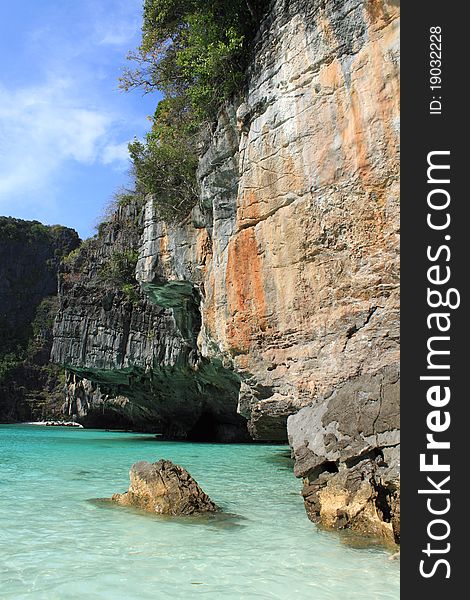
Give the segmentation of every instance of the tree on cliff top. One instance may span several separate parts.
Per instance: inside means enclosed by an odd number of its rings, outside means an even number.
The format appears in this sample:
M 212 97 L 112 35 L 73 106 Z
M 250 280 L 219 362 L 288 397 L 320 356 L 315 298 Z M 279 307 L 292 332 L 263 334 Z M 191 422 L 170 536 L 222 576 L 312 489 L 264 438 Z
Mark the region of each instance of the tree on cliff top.
M 140 88 L 147 92 L 158 90 L 165 94 L 152 119 L 152 128 L 144 142 L 135 140 L 129 147 L 137 180 L 147 193 L 153 193 L 162 216 L 167 220 L 179 220 L 188 214 L 197 199 L 196 171 L 198 134 L 202 126 L 213 122 L 221 104 L 235 94 L 243 84 L 250 49 L 261 18 L 267 6 L 267 0 L 144 0 L 142 40 L 138 49 L 128 55 L 135 64 L 135 68 L 125 70 L 120 80 L 121 87 L 125 90 Z
M 129 58 L 137 63 L 136 69 L 126 69 L 120 83 L 125 90 L 137 87 L 142 88 L 147 92 L 158 89 L 168 98 L 184 98 L 186 106 L 197 120 L 213 117 L 223 100 L 235 92 L 243 81 L 249 47 L 267 4 L 266 0 L 145 0 L 143 11 L 142 42 L 137 51 L 129 54 Z M 182 104 L 178 103 L 178 113 Z

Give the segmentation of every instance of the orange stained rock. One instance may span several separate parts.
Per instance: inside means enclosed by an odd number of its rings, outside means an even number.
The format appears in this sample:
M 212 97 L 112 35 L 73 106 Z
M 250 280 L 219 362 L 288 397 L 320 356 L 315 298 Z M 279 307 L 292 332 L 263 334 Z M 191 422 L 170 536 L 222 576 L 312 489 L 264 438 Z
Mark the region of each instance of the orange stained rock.
M 263 282 L 262 265 L 258 250 L 258 246 L 254 229 L 250 227 L 239 232 L 229 246 L 226 273 L 227 299 L 227 326 L 226 330 L 227 340 L 234 353 L 242 353 L 248 349 L 253 342 L 266 328 L 266 303 Z
M 368 17 L 370 29 L 382 27 L 384 24 L 397 17 L 399 13 L 399 2 L 396 0 L 368 0 L 365 4 L 366 13 Z
M 171 273 L 171 252 L 169 244 L 169 239 L 167 227 L 164 223 L 163 225 L 163 234 L 159 240 L 159 254 L 160 262 L 165 273 Z
M 253 190 L 250 189 L 246 190 L 245 188 L 239 197 L 239 208 L 238 206 L 239 221 L 243 224 L 244 220 L 249 221 L 253 220 L 255 221 L 259 218 L 260 214 L 259 205 L 259 200 L 256 196 Z
M 318 118 L 325 123 L 336 124 L 333 128 L 323 128 L 324 144 L 318 158 L 318 170 L 324 183 L 332 183 L 336 178 L 335 167 L 340 167 L 344 177 L 350 178 L 355 174 L 359 174 L 364 183 L 371 182 L 376 178 L 377 174 L 370 163 L 370 157 L 374 155 L 375 159 L 382 154 L 386 161 L 396 162 L 397 133 L 394 128 L 394 120 L 399 114 L 399 97 L 397 69 L 390 58 L 389 52 L 396 38 L 395 24 L 391 24 L 378 34 L 372 35 L 370 40 L 357 54 L 349 67 L 351 80 L 347 85 L 340 62 L 337 58 L 321 69 L 318 80 L 323 88 L 330 89 L 333 93 L 333 102 L 324 103 L 319 107 Z M 322 16 L 319 20 L 319 25 L 325 37 L 330 43 L 335 34 L 328 24 L 326 17 Z M 334 135 L 340 133 L 342 139 L 340 149 L 334 151 Z M 369 9 L 374 12 L 379 9 L 380 2 L 371 2 Z
M 207 267 L 207 263 L 212 253 L 212 245 L 210 237 L 208 231 L 205 229 L 199 229 L 196 244 L 196 261 L 199 266 L 203 266 L 205 271 Z

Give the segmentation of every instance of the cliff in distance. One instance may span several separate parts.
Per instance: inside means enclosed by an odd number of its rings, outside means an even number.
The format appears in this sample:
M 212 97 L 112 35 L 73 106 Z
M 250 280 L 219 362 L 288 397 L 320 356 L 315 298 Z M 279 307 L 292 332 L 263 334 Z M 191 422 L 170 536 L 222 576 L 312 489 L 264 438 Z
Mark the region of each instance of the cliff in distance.
M 53 416 L 62 411 L 63 397 L 63 385 L 60 381 L 59 370 L 48 363 L 52 344 L 52 326 L 58 306 L 57 291 L 57 274 L 60 260 L 79 245 L 78 235 L 71 229 L 60 226 L 47 227 L 36 221 L 28 221 L 0 216 L 0 422 L 6 422 Z
M 305 480 L 304 495 L 308 516 L 332 527 L 349 527 L 395 540 L 399 539 L 398 418 L 399 344 L 398 165 L 398 3 L 380 0 L 340 1 L 275 0 L 258 33 L 245 94 L 220 110 L 218 122 L 201 152 L 198 171 L 200 198 L 189 219 L 178 225 L 160 221 L 152 198 L 120 206 L 101 231 L 63 264 L 60 282 L 60 305 L 54 333 L 53 360 L 68 369 L 67 411 L 89 425 L 124 415 L 126 422 L 182 439 L 287 441 L 288 435 L 296 461 L 296 474 Z

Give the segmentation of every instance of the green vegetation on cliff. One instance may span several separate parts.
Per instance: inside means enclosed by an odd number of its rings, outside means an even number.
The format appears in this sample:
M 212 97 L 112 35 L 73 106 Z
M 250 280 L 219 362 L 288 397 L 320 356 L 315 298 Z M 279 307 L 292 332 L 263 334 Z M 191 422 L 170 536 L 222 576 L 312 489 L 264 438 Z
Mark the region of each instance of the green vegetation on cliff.
M 201 131 L 213 122 L 221 105 L 241 89 L 246 77 L 246 69 L 254 37 L 268 3 L 264 0 L 144 0 L 142 42 L 137 51 L 130 53 L 129 58 L 136 63 L 136 67 L 125 71 L 121 79 L 122 89 L 143 88 L 147 93 L 158 89 L 165 97 L 159 104 L 153 117 L 151 130 L 143 143 L 136 140 L 129 145 L 136 181 L 144 193 L 152 193 L 164 220 L 182 220 L 197 202 L 196 170 L 198 159 L 198 144 Z
M 59 271 L 60 288 L 61 294 L 65 294 L 74 287 L 86 273 L 87 282 L 94 282 L 98 290 L 110 292 L 119 296 L 132 303 L 137 303 L 142 297 L 135 273 L 139 252 L 138 253 L 143 227 L 143 211 L 145 199 L 141 193 L 131 190 L 125 190 L 117 193 L 106 210 L 106 216 L 97 229 L 97 233 L 83 242 L 80 247 L 74 250 L 63 259 Z
M 61 226 L 46 226 L 36 221 L 28 221 L 0 216 L 0 420 L 13 420 L 30 418 L 32 414 L 31 407 L 27 402 L 48 398 L 61 382 L 59 369 L 49 364 L 49 357 L 52 341 L 52 327 L 57 308 L 57 271 L 61 259 L 80 244 L 80 240 L 75 231 Z
M 128 300 L 134 302 L 138 300 L 139 296 L 136 288 L 138 287 L 135 277 L 135 270 L 139 255 L 137 250 L 132 248 L 121 251 L 114 251 L 99 271 L 99 278 L 104 282 L 120 290 Z

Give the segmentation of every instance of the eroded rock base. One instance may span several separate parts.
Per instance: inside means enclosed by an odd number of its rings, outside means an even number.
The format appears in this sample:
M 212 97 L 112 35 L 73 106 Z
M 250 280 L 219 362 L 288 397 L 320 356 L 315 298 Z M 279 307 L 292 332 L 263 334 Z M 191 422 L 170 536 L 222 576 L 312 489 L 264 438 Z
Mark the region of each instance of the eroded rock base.
M 399 509 L 400 489 L 398 482 L 383 481 L 377 473 L 375 462 L 367 460 L 361 462 L 352 469 L 345 468 L 339 473 L 324 473 L 312 482 L 306 477 L 302 493 L 308 517 L 313 521 L 331 529 L 350 529 L 360 534 L 380 538 L 387 542 L 400 543 L 400 513 Z
M 389 542 L 400 543 L 399 424 L 399 375 L 397 367 L 391 365 L 372 374 L 365 374 L 345 383 L 310 407 L 306 407 L 288 419 L 288 435 L 295 463 L 294 471 L 297 477 L 302 477 L 304 482 L 303 495 L 307 514 L 311 520 L 328 528 L 339 529 L 350 529 L 362 534 L 375 536 Z

